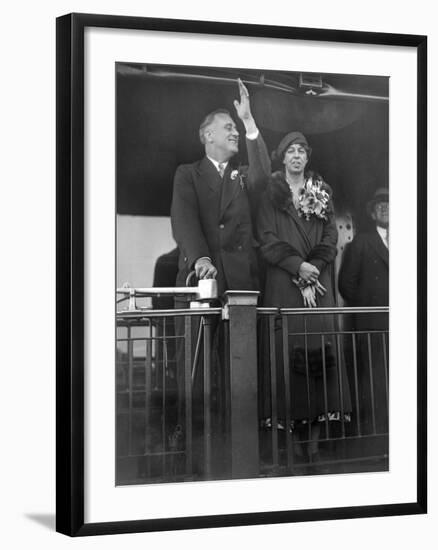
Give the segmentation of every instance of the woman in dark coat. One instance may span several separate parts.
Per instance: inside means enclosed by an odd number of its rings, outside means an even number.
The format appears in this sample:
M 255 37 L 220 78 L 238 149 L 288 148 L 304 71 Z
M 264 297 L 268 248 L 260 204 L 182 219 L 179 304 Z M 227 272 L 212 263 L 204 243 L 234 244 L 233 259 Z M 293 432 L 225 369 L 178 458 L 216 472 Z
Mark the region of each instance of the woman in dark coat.
M 290 132 L 280 143 L 274 155 L 283 166 L 283 170 L 273 173 L 264 199 L 260 205 L 257 226 L 261 254 L 266 263 L 266 279 L 263 305 L 270 307 L 292 308 L 335 307 L 334 260 L 336 255 L 337 231 L 334 216 L 331 188 L 316 174 L 305 171 L 312 151 L 301 132 Z M 284 381 L 281 326 L 276 327 L 277 398 L 278 418 L 283 422 L 289 415 L 291 422 L 290 429 L 297 430 L 304 425 L 311 441 L 307 448 L 310 457 L 318 452 L 318 442 L 321 423 L 343 419 L 348 421 L 351 408 L 347 377 L 335 336 L 328 334 L 322 337 L 320 333 L 333 333 L 336 329 L 335 315 L 306 314 L 287 316 L 291 414 L 286 416 L 285 403 L 286 393 Z M 265 391 L 264 418 L 272 417 L 269 382 Z M 264 379 L 271 376 L 265 371 Z

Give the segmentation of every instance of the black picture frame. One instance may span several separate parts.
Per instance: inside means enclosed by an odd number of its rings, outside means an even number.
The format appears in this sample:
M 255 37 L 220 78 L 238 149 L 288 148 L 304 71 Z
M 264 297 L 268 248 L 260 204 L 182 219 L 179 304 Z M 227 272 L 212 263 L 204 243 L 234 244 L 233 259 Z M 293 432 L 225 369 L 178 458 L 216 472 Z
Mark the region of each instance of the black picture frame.
M 56 530 L 70 536 L 77 536 L 248 525 L 416 514 L 427 513 L 427 429 L 426 420 L 427 383 L 426 308 L 427 300 L 426 259 L 427 215 L 426 207 L 427 149 L 427 37 L 423 36 L 271 26 L 214 22 L 84 14 L 68 14 L 57 19 L 57 80 L 57 148 L 56 152 L 57 166 L 57 362 L 56 403 L 57 467 Z M 417 208 L 418 254 L 417 261 L 418 289 L 417 405 L 418 417 L 417 453 L 417 497 L 415 502 L 396 504 L 208 516 L 185 517 L 99 523 L 84 523 L 84 276 L 84 30 L 88 27 L 166 31 L 171 32 L 317 41 L 409 47 L 417 51 Z

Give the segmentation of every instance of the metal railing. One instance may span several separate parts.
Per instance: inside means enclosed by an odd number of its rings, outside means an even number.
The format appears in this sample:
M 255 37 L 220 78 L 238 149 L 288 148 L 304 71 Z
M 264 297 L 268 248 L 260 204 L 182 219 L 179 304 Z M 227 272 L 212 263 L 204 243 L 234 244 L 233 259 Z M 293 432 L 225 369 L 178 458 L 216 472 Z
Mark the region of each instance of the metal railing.
M 150 481 L 171 481 L 177 479 L 190 479 L 194 476 L 193 465 L 194 459 L 203 460 L 203 464 L 197 464 L 198 472 L 204 477 L 210 477 L 211 451 L 212 396 L 211 377 L 212 322 L 221 316 L 221 308 L 127 312 L 118 314 L 117 325 L 117 474 L 118 483 L 135 483 L 146 479 Z M 194 435 L 194 401 L 202 395 L 204 402 L 201 427 L 196 425 Z M 195 378 L 201 378 L 200 394 L 194 395 Z M 203 372 L 197 377 L 200 365 Z
M 132 288 L 127 284 L 117 290 L 117 294 L 122 296 L 117 302 L 118 306 L 128 304 L 117 312 L 117 483 L 135 483 L 141 481 L 171 481 L 175 479 L 192 479 L 194 468 L 204 476 L 211 477 L 212 414 L 211 399 L 212 326 L 221 313 L 221 308 L 211 308 L 209 304 L 217 298 L 217 282 L 213 280 L 200 280 L 197 286 L 188 286 L 193 276 L 193 271 L 187 279 L 185 287 L 153 288 Z M 176 296 L 191 299 L 189 309 L 153 310 L 147 307 L 139 307 L 137 300 L 142 297 Z M 200 397 L 194 389 L 198 378 L 203 388 L 199 389 L 203 399 L 202 428 L 194 424 L 195 415 L 193 409 Z M 202 452 L 198 452 L 201 440 Z
M 340 308 L 286 309 L 258 308 L 259 317 L 264 318 L 261 336 L 265 343 L 260 367 L 265 376 L 260 380 L 260 393 L 264 406 L 261 416 L 269 419 L 269 430 L 261 442 L 261 454 L 265 471 L 289 473 L 315 471 L 315 466 L 320 466 L 319 471 L 324 473 L 351 471 L 369 468 L 388 469 L 388 416 L 389 406 L 388 383 L 388 307 L 369 308 Z M 317 447 L 323 452 L 312 453 L 308 451 Z
M 387 308 L 336 308 L 290 309 L 256 308 L 257 293 L 228 293 L 225 308 L 207 306 L 164 310 L 138 309 L 134 300 L 152 289 L 121 289 L 123 296 L 130 299 L 128 308 L 117 313 L 117 484 L 301 474 L 310 473 L 315 465 L 332 472 L 387 468 L 388 452 L 388 353 Z M 356 321 L 373 316 L 383 319 L 383 329 L 359 329 L 348 324 L 354 314 Z M 315 438 L 311 412 L 316 395 L 320 403 L 319 436 Z M 322 452 L 318 458 L 302 459 L 316 442 Z M 328 318 L 332 326 L 322 328 L 311 320 Z M 296 401 L 310 411 L 297 419 Z M 301 370 L 296 368 L 297 348 L 301 348 Z M 269 416 L 271 425 L 260 429 L 260 424 Z M 199 301 L 197 286 L 189 292 Z M 301 377 L 301 393 L 297 393 L 297 376 Z M 337 422 L 330 417 L 335 412 L 340 413 Z M 316 362 L 314 347 L 320 348 Z M 313 373 L 315 362 L 321 372 Z

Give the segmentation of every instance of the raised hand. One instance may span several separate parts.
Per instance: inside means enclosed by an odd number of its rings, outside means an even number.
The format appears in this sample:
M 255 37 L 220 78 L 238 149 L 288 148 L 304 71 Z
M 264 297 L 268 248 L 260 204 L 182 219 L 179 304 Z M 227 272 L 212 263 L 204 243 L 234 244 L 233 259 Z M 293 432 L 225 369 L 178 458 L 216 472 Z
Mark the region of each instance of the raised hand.
M 240 97 L 240 101 L 234 99 L 234 106 L 236 110 L 237 115 L 243 123 L 245 127 L 247 133 L 254 133 L 257 129 L 254 119 L 252 115 L 251 110 L 248 90 L 239 77 L 238 84 Z
M 243 83 L 239 77 L 238 83 L 240 98 L 240 103 L 237 99 L 233 101 L 238 116 L 242 121 L 246 119 L 252 118 L 251 110 L 250 108 L 249 93 L 246 87 Z

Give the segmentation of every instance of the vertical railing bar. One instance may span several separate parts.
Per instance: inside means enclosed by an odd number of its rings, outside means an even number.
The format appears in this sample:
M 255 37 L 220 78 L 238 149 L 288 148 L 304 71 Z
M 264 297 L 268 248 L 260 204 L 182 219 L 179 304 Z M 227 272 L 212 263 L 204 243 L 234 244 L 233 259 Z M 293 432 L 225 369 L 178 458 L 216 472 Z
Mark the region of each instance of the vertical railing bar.
M 124 362 L 123 379 L 123 383 L 125 387 L 125 388 L 129 386 L 129 358 L 128 360 L 128 364 L 125 360 Z M 129 347 L 129 326 L 126 326 L 126 348 L 128 351 Z
M 221 327 L 221 338 L 219 338 L 219 328 L 214 336 L 212 336 L 213 341 L 212 348 L 213 366 L 215 361 L 220 365 L 220 368 L 214 368 L 214 389 L 216 397 L 216 414 L 213 415 L 213 431 L 215 431 L 215 427 L 219 428 L 221 432 L 221 436 L 223 435 L 224 415 L 223 413 L 224 409 L 224 400 L 225 366 L 223 363 L 223 350 L 220 350 L 220 343 L 224 344 L 224 339 L 222 338 L 223 332 L 223 327 Z
M 328 401 L 327 378 L 327 373 L 326 369 L 327 367 L 326 363 L 325 344 L 325 338 L 324 334 L 321 334 L 322 363 L 323 371 L 323 383 L 324 401 L 325 423 L 324 421 L 325 426 L 326 438 L 327 440 L 329 437 L 329 429 L 328 408 Z
M 202 318 L 199 318 L 199 323 L 198 327 L 197 338 L 194 357 L 193 359 L 192 372 L 191 371 L 192 382 L 194 383 L 196 376 L 197 369 L 199 362 L 199 358 L 202 338 L 203 336 L 203 325 Z
M 336 353 L 337 357 L 338 379 L 339 385 L 340 407 L 340 412 L 341 430 L 342 438 L 345 438 L 345 429 L 344 406 L 343 384 L 342 367 L 342 357 L 340 345 L 340 335 L 336 333 Z
M 304 331 L 305 353 L 306 382 L 307 395 L 308 413 L 307 423 L 308 431 L 308 440 L 311 441 L 312 439 L 312 420 L 310 412 L 311 412 L 310 386 L 309 364 L 308 351 L 308 346 L 307 323 L 307 317 L 304 313 Z
M 152 339 L 151 350 L 151 357 L 155 358 L 155 362 L 152 362 L 151 379 L 151 390 L 156 391 L 160 389 L 159 382 L 160 384 L 160 374 L 159 374 L 161 354 L 160 349 L 162 346 L 161 339 L 156 342 Z M 154 323 L 152 318 L 147 321 L 150 323 Z M 162 321 L 159 319 L 157 319 L 157 323 L 160 323 Z
M 153 344 L 158 351 L 155 354 L 155 368 L 152 369 L 151 376 L 151 388 L 156 391 L 160 390 L 159 385 L 159 360 L 161 356 L 160 349 L 162 346 L 161 340 Z M 151 347 L 151 356 L 154 355 Z M 160 318 L 156 322 L 161 323 Z M 151 318 L 148 322 L 152 322 Z
M 288 319 L 286 315 L 281 315 L 282 329 L 283 351 L 284 384 L 285 388 L 285 434 L 286 440 L 287 462 L 288 468 L 293 468 L 293 461 L 292 434 L 289 434 L 289 430 L 291 425 L 291 397 L 290 374 L 289 348 L 288 335 Z
M 211 411 L 211 320 L 207 316 L 203 317 L 204 329 L 204 450 L 205 476 L 207 479 L 211 479 L 212 468 L 212 456 L 211 452 L 212 436 Z
M 133 397 L 133 342 L 131 338 L 132 335 L 131 326 L 127 326 L 128 348 L 128 456 L 132 455 L 132 419 Z
M 275 335 L 274 324 L 275 320 L 273 315 L 269 315 L 269 336 L 270 358 L 271 391 L 272 426 L 272 436 L 271 440 L 272 446 L 272 458 L 274 467 L 278 467 L 279 463 L 278 440 L 278 413 L 276 367 L 276 354 Z
M 192 358 L 192 348 L 191 344 L 192 330 L 192 319 L 190 315 L 185 316 L 185 328 L 184 347 L 185 351 L 184 372 L 184 394 L 185 416 L 185 466 L 186 474 L 192 476 L 193 456 L 193 450 L 192 446 L 193 442 L 192 431 Z
M 352 342 L 353 364 L 354 380 L 355 390 L 356 412 L 358 437 L 359 436 L 360 438 L 362 434 L 361 430 L 360 411 L 359 386 L 358 382 L 357 361 L 357 352 L 356 339 L 356 335 L 353 331 L 351 335 L 352 337 Z
M 228 450 L 230 448 L 231 436 L 231 390 L 230 367 L 230 333 L 229 335 L 230 325 L 228 320 L 223 320 L 223 333 L 224 337 L 223 341 L 224 347 L 223 353 L 224 361 L 224 399 L 223 432 L 226 438 L 225 445 Z
M 386 395 L 387 411 L 389 411 L 389 388 L 388 367 L 387 356 L 386 337 L 386 333 L 382 331 L 382 341 L 383 351 L 384 365 L 385 385 Z
M 372 370 L 373 368 L 372 352 L 371 345 L 371 334 L 368 332 L 367 336 L 368 352 L 369 375 L 370 379 L 370 388 L 371 404 L 372 414 L 373 434 L 376 434 L 376 425 L 375 410 L 374 387 L 374 379 Z
M 164 452 L 162 456 L 162 473 L 164 477 L 166 470 L 166 452 L 168 447 L 166 439 L 166 382 L 167 362 L 167 358 L 166 323 L 166 319 L 164 316 L 163 321 L 163 329 L 162 352 L 162 371 L 161 375 L 162 381 L 162 423 L 162 444 Z
M 146 338 L 146 362 L 145 385 L 145 454 L 150 453 L 151 449 L 151 429 L 150 425 L 151 419 L 151 411 L 150 409 L 151 405 L 152 383 L 152 320 L 149 318 L 147 325 L 149 329 L 149 338 Z M 147 463 L 148 476 L 150 477 L 151 473 L 151 458 L 148 456 Z
M 145 457 L 143 464 L 143 467 L 150 458 L 145 456 L 147 455 L 146 440 L 148 436 L 148 426 L 146 414 L 147 407 L 146 406 L 146 392 L 147 386 L 146 382 L 147 374 L 147 340 L 146 333 L 144 339 L 140 340 L 145 348 L 143 349 L 144 355 L 144 362 L 142 363 L 143 371 L 143 393 L 144 397 L 143 408 L 143 418 L 144 422 L 143 431 L 143 441 L 142 439 L 143 447 L 143 454 Z

